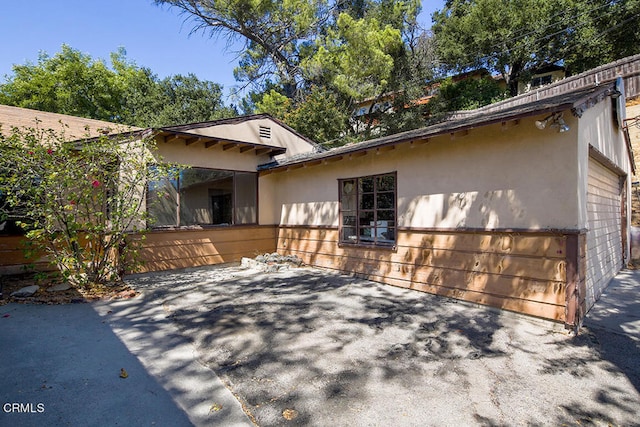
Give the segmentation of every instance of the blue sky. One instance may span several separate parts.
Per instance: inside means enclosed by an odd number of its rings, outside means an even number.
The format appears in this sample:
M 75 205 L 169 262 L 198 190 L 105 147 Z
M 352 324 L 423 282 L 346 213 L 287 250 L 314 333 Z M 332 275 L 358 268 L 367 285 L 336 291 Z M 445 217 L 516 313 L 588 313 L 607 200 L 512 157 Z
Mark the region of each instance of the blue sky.
M 0 80 L 4 81 L 13 64 L 23 64 L 28 61 L 36 62 L 40 51 L 46 51 L 51 57 L 60 50 L 61 44 L 66 44 L 96 58 L 108 60 L 110 53 L 122 46 L 127 50 L 127 58 L 140 66 L 148 67 L 161 78 L 169 75 L 193 73 L 201 79 L 210 80 L 223 85 L 227 90 L 236 84 L 232 74 L 237 62 L 236 54 L 225 49 L 226 43 L 224 39 L 216 40 L 200 33 L 190 34 L 192 27 L 175 9 L 157 6 L 150 0 L 23 0 L 3 2 L 0 14 Z M 435 10 L 443 7 L 444 0 L 424 1 L 419 22 L 427 28 L 431 24 L 430 14 Z

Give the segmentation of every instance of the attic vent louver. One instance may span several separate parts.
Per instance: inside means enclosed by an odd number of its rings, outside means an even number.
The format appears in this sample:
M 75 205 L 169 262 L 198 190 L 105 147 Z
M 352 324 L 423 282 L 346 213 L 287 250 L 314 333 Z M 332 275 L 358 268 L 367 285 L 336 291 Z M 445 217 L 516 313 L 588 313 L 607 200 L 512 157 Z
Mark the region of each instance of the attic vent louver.
M 259 136 L 262 138 L 270 139 L 271 137 L 271 128 L 267 126 L 259 126 Z

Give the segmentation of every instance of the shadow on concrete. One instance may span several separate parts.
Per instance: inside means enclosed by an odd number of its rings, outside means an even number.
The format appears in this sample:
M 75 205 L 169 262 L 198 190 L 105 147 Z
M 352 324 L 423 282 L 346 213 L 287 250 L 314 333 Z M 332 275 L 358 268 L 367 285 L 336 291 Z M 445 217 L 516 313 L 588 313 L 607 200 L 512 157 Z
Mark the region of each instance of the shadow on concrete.
M 188 426 L 192 424 L 183 410 L 176 405 L 169 393 L 163 389 L 105 323 L 90 304 L 45 305 L 9 304 L 0 307 L 0 402 L 3 406 L 0 410 L 0 425 L 24 426 L 63 425 L 162 425 Z M 23 404 L 21 409 L 6 406 L 7 402 Z M 126 370 L 128 378 L 120 378 L 121 368 Z
M 612 363 L 626 376 L 640 393 L 640 338 L 640 270 L 622 270 L 610 283 L 596 304 L 587 315 L 584 323 L 586 327 L 597 340 L 601 356 Z M 628 357 L 634 353 L 637 357 Z
M 557 325 L 521 316 L 320 270 L 303 268 L 277 273 L 264 273 L 236 268 L 202 268 L 131 277 L 131 283 L 143 292 L 145 300 L 160 302 L 183 336 L 190 337 L 202 363 L 215 371 L 258 425 L 489 425 L 590 423 L 633 424 L 640 407 L 640 399 L 631 377 L 639 371 L 622 372 L 616 364 L 603 357 L 601 338 L 590 332 L 571 338 Z

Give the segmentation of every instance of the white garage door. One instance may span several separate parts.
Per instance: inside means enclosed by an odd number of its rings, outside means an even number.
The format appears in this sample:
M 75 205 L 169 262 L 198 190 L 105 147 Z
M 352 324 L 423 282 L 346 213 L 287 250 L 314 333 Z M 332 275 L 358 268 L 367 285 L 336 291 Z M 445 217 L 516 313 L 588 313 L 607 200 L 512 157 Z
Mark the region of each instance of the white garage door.
M 603 290 L 622 267 L 623 262 L 622 247 L 622 226 L 620 177 L 595 159 L 590 158 L 589 163 L 587 204 L 588 228 L 586 241 L 587 247 L 586 302 L 588 311 L 600 296 Z

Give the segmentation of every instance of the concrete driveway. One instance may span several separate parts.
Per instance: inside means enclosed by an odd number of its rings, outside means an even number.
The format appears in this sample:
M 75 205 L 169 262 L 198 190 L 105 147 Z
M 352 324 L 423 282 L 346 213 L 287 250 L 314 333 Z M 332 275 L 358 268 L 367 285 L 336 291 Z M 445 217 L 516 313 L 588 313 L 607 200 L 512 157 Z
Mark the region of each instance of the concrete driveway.
M 625 306 L 615 305 L 600 310 L 576 338 L 568 335 L 560 326 L 543 321 L 366 281 L 317 269 L 303 268 L 267 274 L 226 266 L 130 276 L 129 280 L 143 295 L 130 300 L 54 307 L 9 305 L 0 307 L 0 339 L 3 347 L 0 369 L 0 402 L 45 402 L 44 413 L 0 412 L 0 425 L 80 425 L 277 425 L 434 426 L 467 425 L 640 425 L 640 335 L 633 333 L 638 317 L 639 274 L 631 272 L 617 283 L 629 293 Z M 637 310 L 620 327 L 621 310 Z M 78 344 L 68 345 L 59 338 L 76 336 Z M 120 367 L 128 368 L 129 379 L 118 378 Z M 50 310 L 59 310 L 58 318 L 42 315 Z

